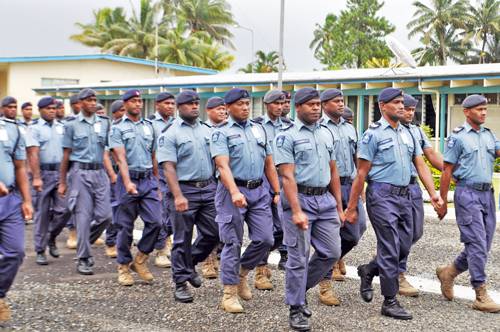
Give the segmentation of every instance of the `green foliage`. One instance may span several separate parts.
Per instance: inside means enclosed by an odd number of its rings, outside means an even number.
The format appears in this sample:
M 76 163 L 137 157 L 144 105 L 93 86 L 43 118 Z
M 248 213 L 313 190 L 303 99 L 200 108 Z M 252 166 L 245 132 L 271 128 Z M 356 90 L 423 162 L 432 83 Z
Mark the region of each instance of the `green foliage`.
M 332 14 L 328 14 L 323 25 L 317 24 L 314 33 L 314 37 L 309 47 L 313 49 L 315 58 L 325 65 L 327 69 L 350 68 L 358 68 L 363 67 L 371 58 L 386 59 L 390 59 L 392 54 L 385 44 L 383 38 L 387 35 L 395 31 L 395 27 L 384 17 L 377 16 L 377 13 L 382 7 L 384 3 L 377 0 L 347 0 L 347 9 L 341 11 L 339 16 Z
M 496 158 L 495 162 L 494 171 L 495 172 L 500 172 L 500 158 Z
M 100 48 L 101 52 L 148 59 L 155 59 L 157 54 L 160 61 L 223 70 L 229 68 L 234 59 L 232 55 L 221 49 L 221 45 L 233 46 L 230 42 L 231 34 L 228 27 L 235 24 L 229 6 L 225 0 L 163 0 L 156 2 L 152 0 L 140 0 L 140 7 L 137 13 L 133 7 L 131 17 L 127 17 L 123 8 L 104 8 L 94 11 L 94 22 L 88 24 L 76 23 L 82 31 L 70 38 L 87 46 Z M 156 47 L 156 31 L 158 27 L 158 47 Z
M 254 62 L 247 64 L 247 66 L 238 70 L 239 72 L 248 73 L 265 73 L 278 72 L 279 60 L 279 56 L 277 52 L 273 51 L 266 53 L 260 50 L 255 53 L 257 59 Z

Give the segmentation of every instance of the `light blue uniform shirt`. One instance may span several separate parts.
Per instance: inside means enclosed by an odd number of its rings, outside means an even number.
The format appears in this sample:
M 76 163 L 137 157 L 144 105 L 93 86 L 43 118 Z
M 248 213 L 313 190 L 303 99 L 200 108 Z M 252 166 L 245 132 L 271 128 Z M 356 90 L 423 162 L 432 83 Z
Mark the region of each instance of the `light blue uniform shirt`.
M 68 118 L 65 123 L 64 126 L 63 148 L 68 148 L 72 149 L 70 156 L 70 161 L 73 161 L 85 163 L 102 163 L 105 148 L 108 144 L 108 136 L 110 124 L 108 117 L 94 115 L 90 118 L 85 118 L 81 112 L 78 115 L 73 118 Z
M 153 126 L 154 130 L 155 138 L 158 139 L 166 127 L 176 119 L 172 115 L 168 120 L 164 120 L 164 119 L 158 112 L 154 112 L 156 113 L 151 117 L 149 119 L 151 122 Z
M 428 148 L 432 148 L 432 146 L 429 140 L 423 131 L 422 128 L 413 124 L 409 124 L 407 127 L 410 131 L 414 138 L 416 143 L 421 147 L 422 151 L 423 151 Z M 414 165 L 412 163 L 411 172 L 411 176 L 413 177 L 417 177 L 418 173 Z
M 311 125 L 306 125 L 298 119 L 296 119 L 294 125 L 278 134 L 274 143 L 274 161 L 276 165 L 285 164 L 295 164 L 295 177 L 297 184 L 314 187 L 325 187 L 329 184 L 331 179 L 330 166 L 330 161 L 335 161 L 335 149 L 333 133 L 325 126 L 318 123 Z
M 4 185 L 8 187 L 14 184 L 15 180 L 15 169 L 14 160 L 26 160 L 25 140 L 14 121 L 9 120 L 2 117 L 0 120 L 0 180 Z
M 273 149 L 273 143 L 276 136 L 282 131 L 292 125 L 291 123 L 287 123 L 283 122 L 281 118 L 277 118 L 274 122 L 269 117 L 267 113 L 262 117 L 262 121 L 261 123 L 265 129 L 269 146 Z
M 213 176 L 214 166 L 210 153 L 210 148 L 211 128 L 207 125 L 198 120 L 192 125 L 180 118 L 177 118 L 168 129 L 158 140 L 158 146 L 157 157 L 159 163 L 167 161 L 176 163 L 176 172 L 179 181 L 198 181 L 207 180 Z
M 325 114 L 322 120 L 322 124 L 326 125 L 333 133 L 335 138 L 336 160 L 337 169 L 340 177 L 349 177 L 353 179 L 356 174 L 356 167 L 354 159 L 356 154 L 356 150 L 358 138 L 356 130 L 353 125 L 352 125 L 340 117 L 338 124 Z
M 467 181 L 475 183 L 491 183 L 492 179 L 493 169 L 496 156 L 496 150 L 500 150 L 500 142 L 489 129 L 481 126 L 479 132 L 475 130 L 466 122 L 464 125 L 454 129 L 452 133 L 447 139 L 444 155 L 444 162 L 455 165 L 453 172 L 453 177 L 459 181 Z
M 144 119 L 134 122 L 126 116 L 114 122 L 110 134 L 110 149 L 120 147 L 124 147 L 126 152 L 126 158 L 129 170 L 138 171 L 144 171 L 152 169 L 153 167 L 152 153 L 156 150 L 155 136 L 153 126 L 150 120 Z
M 39 147 L 39 158 L 40 164 L 52 164 L 61 162 L 63 155 L 63 147 L 62 145 L 64 133 L 64 125 L 56 119 L 51 124 L 42 118 L 38 118 L 30 127 L 26 139 L 26 147 Z
M 250 180 L 259 180 L 263 178 L 265 161 L 266 156 L 272 154 L 271 148 L 266 140 L 266 132 L 260 124 L 247 120 L 243 126 L 229 117 L 228 122 L 221 126 L 214 129 L 211 136 L 210 149 L 213 158 L 222 155 L 229 156 L 231 172 L 234 178 L 247 181 Z
M 359 145 L 359 152 L 358 157 L 371 162 L 372 166 L 368 175 L 368 180 L 377 182 L 388 183 L 397 186 L 406 186 L 410 183 L 411 169 L 414 156 L 422 155 L 422 149 L 418 144 L 416 145 L 408 129 L 399 123 L 396 129 L 392 128 L 383 116 L 380 120 L 372 124 L 364 134 Z

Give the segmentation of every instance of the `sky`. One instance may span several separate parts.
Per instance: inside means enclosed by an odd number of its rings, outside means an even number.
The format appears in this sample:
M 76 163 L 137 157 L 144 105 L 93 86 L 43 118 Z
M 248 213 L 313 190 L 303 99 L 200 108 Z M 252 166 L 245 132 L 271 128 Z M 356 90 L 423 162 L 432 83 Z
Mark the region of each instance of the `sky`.
M 131 5 L 137 6 L 140 0 L 0 0 L 0 11 L 3 15 L 0 21 L 0 34 L 2 42 L 0 49 L 0 57 L 66 55 L 99 53 L 98 49 L 88 47 L 70 40 L 69 36 L 79 32 L 75 22 L 88 23 L 92 22 L 92 11 L 96 8 L 121 6 L 129 10 Z M 346 0 L 285 0 L 284 58 L 288 71 L 298 72 L 319 70 L 323 67 L 314 57 L 309 45 L 313 37 L 313 31 L 316 23 L 323 24 L 325 18 L 328 13 L 339 13 L 345 6 Z M 250 28 L 254 35 L 254 50 L 262 50 L 266 52 L 278 50 L 279 38 L 279 24 L 280 0 L 229 0 L 236 23 L 248 29 L 232 28 L 236 50 L 230 50 L 237 58 L 227 73 L 233 73 L 252 61 L 252 41 Z M 406 25 L 413 15 L 412 0 L 385 0 L 385 4 L 379 13 L 387 18 L 397 29 L 392 35 L 410 50 L 417 46 L 416 40 L 408 40 Z M 430 0 L 424 0 L 425 4 Z

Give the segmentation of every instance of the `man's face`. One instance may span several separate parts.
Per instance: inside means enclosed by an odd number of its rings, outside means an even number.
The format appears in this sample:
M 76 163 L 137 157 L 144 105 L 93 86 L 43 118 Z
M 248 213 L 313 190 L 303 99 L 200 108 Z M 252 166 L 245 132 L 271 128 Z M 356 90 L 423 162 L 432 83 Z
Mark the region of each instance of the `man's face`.
M 286 98 L 282 108 L 282 116 L 286 116 L 290 113 L 291 107 L 291 100 Z
M 266 104 L 266 107 L 268 115 L 273 118 L 277 118 L 282 116 L 283 106 L 285 102 L 283 101 L 278 100 L 271 103 Z
M 17 103 L 12 103 L 2 107 L 2 110 L 5 117 L 12 120 L 16 118 L 17 114 Z
M 320 117 L 321 113 L 321 103 L 319 98 L 314 98 L 301 105 L 296 105 L 297 114 L 301 121 L 307 124 L 312 124 L 318 121 Z
M 32 118 L 33 110 L 32 106 L 27 106 L 23 109 L 22 110 L 22 114 L 23 118 L 27 120 L 31 120 Z
M 487 115 L 487 105 L 479 105 L 475 107 L 468 109 L 464 109 L 464 113 L 469 122 L 479 126 L 485 123 Z
M 76 102 L 78 103 L 71 104 L 71 107 L 74 114 L 77 115 L 79 114 L 82 108 L 81 101 Z
M 143 103 L 142 99 L 139 97 L 133 97 L 124 102 L 124 107 L 128 115 L 137 116 L 141 114 Z
M 407 125 L 408 124 L 412 123 L 412 122 L 414 118 L 415 110 L 417 108 L 413 107 L 406 107 L 405 106 L 404 111 L 402 118 L 400 120 L 402 123 Z
M 175 111 L 175 100 L 174 98 L 170 98 L 156 103 L 156 109 L 161 116 L 166 117 L 170 117 L 174 115 Z
M 122 106 L 120 109 L 112 114 L 113 120 L 117 120 L 122 118 L 124 116 L 125 112 L 125 108 Z
M 344 110 L 344 100 L 343 96 L 338 96 L 323 103 L 322 102 L 323 110 L 327 115 L 337 118 L 340 118 Z
M 96 108 L 97 100 L 95 96 L 91 96 L 87 98 L 80 101 L 82 109 L 83 110 L 88 113 L 93 114 L 96 112 Z
M 65 114 L 65 109 L 64 105 L 57 107 L 56 110 L 56 114 L 57 118 L 64 118 Z
M 196 119 L 199 115 L 199 102 L 198 100 L 190 102 L 179 105 L 178 104 L 179 115 L 183 118 L 188 120 L 192 120 Z
M 404 110 L 404 100 L 402 96 L 398 97 L 397 97 L 390 101 L 386 103 L 382 103 L 382 101 L 379 105 L 381 110 L 385 114 L 393 121 L 399 121 L 403 116 L 405 111 Z
M 218 124 L 224 121 L 227 117 L 227 113 L 225 105 L 221 105 L 215 108 L 207 109 L 207 115 L 211 122 L 215 124 Z
M 43 119 L 48 122 L 52 122 L 56 117 L 57 112 L 55 104 L 51 104 L 47 106 L 47 107 L 39 109 L 40 114 Z
M 233 103 L 228 105 L 228 111 L 231 116 L 237 121 L 244 121 L 248 119 L 250 114 L 250 99 L 246 98 L 237 101 Z

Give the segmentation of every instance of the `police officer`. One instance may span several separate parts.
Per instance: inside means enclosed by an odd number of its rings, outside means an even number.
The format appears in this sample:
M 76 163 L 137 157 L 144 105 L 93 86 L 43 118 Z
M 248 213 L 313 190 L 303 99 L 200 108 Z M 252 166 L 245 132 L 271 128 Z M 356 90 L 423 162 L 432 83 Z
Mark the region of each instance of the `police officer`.
M 353 183 L 350 197 L 346 212 L 346 220 L 352 222 L 357 219 L 359 197 L 363 189 L 365 179 L 369 180 L 366 193 L 367 211 L 377 238 L 377 250 L 376 263 L 358 266 L 358 273 L 361 279 L 360 291 L 362 298 L 367 302 L 371 302 L 373 295 L 372 280 L 374 276 L 380 274 L 380 279 L 382 294 L 385 298 L 382 307 L 381 314 L 386 316 L 404 320 L 412 319 L 412 315 L 405 310 L 399 303 L 396 298 L 398 292 L 399 258 L 407 255 L 412 242 L 413 223 L 409 185 L 411 174 L 411 163 L 415 165 L 419 175 L 431 198 L 431 202 L 436 209 L 444 203 L 435 191 L 431 175 L 421 156 L 422 152 L 420 145 L 416 144 L 409 130 L 400 124 L 399 120 L 404 113 L 403 94 L 402 90 L 393 88 L 386 88 L 381 91 L 378 97 L 379 105 L 383 117 L 378 121 L 370 125 L 369 129 L 364 133 L 359 146 L 357 175 Z
M 147 266 L 148 256 L 153 250 L 161 225 L 161 208 L 160 193 L 158 185 L 158 171 L 155 154 L 156 146 L 153 125 L 148 119 L 142 119 L 141 114 L 143 103 L 139 90 L 132 89 L 126 92 L 122 97 L 126 113 L 120 121 L 113 124 L 110 139 L 110 148 L 120 171 L 116 187 L 116 198 L 119 202 L 115 215 L 115 222 L 118 229 L 117 245 L 118 279 L 119 285 L 130 286 L 134 284 L 134 280 L 131 274 L 130 269 L 138 273 L 139 277 L 148 283 L 152 282 L 154 278 Z M 137 245 L 138 251 L 133 259 L 130 249 L 133 239 L 134 222 L 139 215 L 144 223 L 142 236 Z
M 82 106 L 77 94 L 70 96 L 70 106 L 72 110 L 72 114 L 74 115 L 78 115 L 81 111 Z
M 7 96 L 2 99 L 0 104 L 1 106 L 1 112 L 0 112 L 6 119 L 16 121 L 17 113 L 17 101 L 14 97 L 8 96 Z
M 55 100 L 56 112 L 56 119 L 60 121 L 64 120 L 65 118 L 65 107 L 63 101 L 59 100 Z
M 285 101 L 283 105 L 282 111 L 282 115 L 280 115 L 284 118 L 288 118 L 289 120 L 289 114 L 291 110 L 291 93 L 287 91 L 283 91 L 285 97 Z
M 82 89 L 79 94 L 79 98 L 82 105 L 82 111 L 74 118 L 69 118 L 64 125 L 65 130 L 63 140 L 63 158 L 61 162 L 58 193 L 68 199 L 68 209 L 74 213 L 77 233 L 77 272 L 83 275 L 93 274 L 94 261 L 91 254 L 90 245 L 96 241 L 111 220 L 111 209 L 110 205 L 109 180 L 104 167 L 109 175 L 113 173 L 110 161 L 105 155 L 105 149 L 108 144 L 108 138 L 110 125 L 108 117 L 95 115 L 96 103 L 96 92 L 90 89 Z M 68 186 L 68 170 L 70 180 Z
M 112 258 L 117 258 L 116 240 L 118 231 L 118 227 L 116 225 L 116 213 L 118 202 L 116 195 L 116 180 L 110 180 L 110 198 L 112 210 L 112 222 L 108 226 L 106 230 L 105 249 L 105 253 L 107 257 Z M 110 109 L 112 117 L 113 122 L 119 122 L 125 114 L 125 109 L 123 106 L 123 100 L 116 100 L 110 105 Z M 116 174 L 120 173 L 118 167 L 112 156 L 108 156 L 110 157 L 114 173 Z M 109 149 L 105 152 L 109 154 Z
M 21 105 L 22 120 L 21 118 L 20 123 L 20 124 L 27 128 L 31 123 L 32 121 L 33 110 L 31 102 L 26 102 Z
M 20 133 L 14 121 L 6 118 L 0 118 L 0 233 L 2 237 L 0 244 L 0 293 L 0 323 L 11 319 L 11 312 L 5 298 L 13 282 L 24 257 L 24 219 L 31 219 L 33 211 L 29 189 L 29 185 L 25 167 L 26 154 L 24 137 Z
M 224 99 L 230 116 L 227 122 L 213 131 L 211 141 L 211 154 L 215 161 L 220 180 L 218 184 L 215 201 L 217 212 L 216 221 L 219 227 L 219 235 L 224 245 L 221 255 L 221 280 L 224 287 L 224 294 L 222 302 L 222 307 L 226 312 L 237 313 L 244 311 L 237 296 L 249 301 L 253 297 L 247 281 L 248 272 L 257 266 L 268 253 L 273 244 L 272 229 L 272 216 L 269 204 L 269 189 L 263 185 L 263 177 L 267 176 L 272 188 L 275 204 L 279 203 L 279 183 L 275 167 L 271 155 L 271 149 L 266 139 L 266 133 L 260 124 L 250 121 L 250 97 L 247 91 L 243 89 L 235 88 L 230 90 L 225 94 Z M 241 255 L 244 221 L 248 225 L 251 242 L 243 254 Z
M 353 120 L 354 116 L 353 112 L 348 106 L 344 106 L 344 110 L 342 114 L 342 118 L 350 124 L 353 124 Z
M 450 182 L 452 175 L 456 182 L 456 187 L 454 199 L 457 224 L 460 232 L 460 240 L 464 245 L 464 249 L 451 265 L 439 267 L 436 272 L 441 284 L 441 292 L 446 299 L 451 301 L 454 295 L 453 290 L 454 279 L 461 273 L 468 270 L 470 274 L 470 281 L 476 293 L 476 298 L 472 307 L 477 310 L 488 312 L 500 312 L 500 305 L 494 302 L 487 293 L 485 268 L 495 232 L 496 222 L 495 200 L 492 185 L 492 175 L 495 158 L 500 156 L 500 143 L 491 130 L 483 126 L 487 115 L 487 100 L 484 96 L 476 95 L 470 95 L 462 103 L 466 120 L 464 124 L 454 129 L 447 141 L 444 156 L 444 170 L 441 176 L 440 196 L 446 201 Z M 447 208 L 444 204 L 439 213 L 441 219 L 447 214 Z
M 319 123 L 321 115 L 320 98 L 318 91 L 312 88 L 302 88 L 296 92 L 294 101 L 297 112 L 296 124 L 276 136 L 274 150 L 275 164 L 278 165 L 283 184 L 282 202 L 284 215 L 283 223 L 284 241 L 288 251 L 288 259 L 286 267 L 285 301 L 290 306 L 289 323 L 291 328 L 300 331 L 310 330 L 309 317 L 313 314 L 307 307 L 306 291 L 320 282 L 340 256 L 340 241 L 339 230 L 343 216 L 340 185 L 335 159 L 335 147 L 333 134 L 326 126 Z M 315 248 L 315 253 L 309 259 L 311 245 Z
M 323 111 L 322 124 L 328 127 L 334 135 L 336 148 L 336 163 L 340 179 L 342 199 L 342 205 L 347 206 L 351 189 L 352 181 L 356 174 L 356 156 L 358 136 L 355 128 L 342 117 L 343 112 L 345 108 L 344 103 L 344 99 L 342 91 L 338 89 L 327 89 L 321 93 L 320 97 Z M 339 305 L 340 302 L 333 292 L 330 281 L 333 273 L 333 279 L 337 281 L 345 281 L 346 270 L 343 258 L 347 254 L 356 246 L 366 229 L 366 219 L 362 201 L 359 197 L 357 207 L 358 215 L 358 219 L 356 223 L 346 223 L 340 228 L 341 246 L 341 257 L 338 262 L 334 265 L 333 270 L 329 272 L 324 280 L 320 282 L 320 302 L 327 305 Z
M 176 101 L 179 117 L 173 122 L 171 126 L 158 140 L 158 162 L 163 164 L 163 170 L 168 183 L 171 218 L 173 226 L 172 275 L 175 286 L 174 297 L 176 301 L 185 303 L 193 301 L 193 297 L 187 285 L 187 281 L 194 287 L 199 288 L 202 282 L 195 269 L 196 264 L 203 261 L 212 251 L 219 242 L 218 227 L 215 221 L 216 212 L 214 203 L 216 184 L 213 177 L 214 173 L 214 166 L 211 158 L 209 145 L 211 133 L 210 127 L 199 120 L 199 97 L 197 93 L 187 89 L 176 96 Z M 192 246 L 193 227 L 196 223 L 198 235 L 196 241 Z
M 407 94 L 404 94 L 404 112 L 403 116 L 399 121 L 409 129 L 415 141 L 421 148 L 425 156 L 435 168 L 442 170 L 443 166 L 443 160 L 441 155 L 433 149 L 429 140 L 421 128 L 413 123 L 416 106 L 418 105 L 418 100 Z M 422 191 L 417 180 L 418 173 L 412 164 L 410 182 L 409 186 L 411 195 L 413 226 L 413 235 L 412 246 L 422 237 L 424 228 L 424 211 Z M 407 257 L 400 258 L 399 271 L 399 294 L 405 296 L 418 296 L 418 290 L 407 281 L 404 274 L 407 269 Z
M 263 100 L 266 110 L 264 115 L 253 120 L 259 123 L 264 127 L 269 145 L 272 147 L 274 139 L 279 132 L 292 125 L 291 121 L 287 118 L 282 116 L 282 109 L 285 102 L 285 96 L 283 92 L 279 90 L 270 90 L 265 95 Z M 286 263 L 287 257 L 286 247 L 283 245 L 282 214 L 283 213 L 281 204 L 272 204 L 273 197 L 270 197 L 269 204 L 271 207 L 273 218 L 273 230 L 274 244 L 271 250 L 278 249 L 280 256 L 280 260 L 277 267 L 283 270 Z M 267 266 L 268 256 L 260 262 L 256 269 L 255 280 L 255 288 L 263 290 L 271 290 L 273 286 L 269 278 L 271 277 L 271 271 Z M 268 180 L 264 177 L 264 184 L 270 189 Z
M 50 255 L 55 258 L 60 257 L 56 244 L 56 238 L 64 228 L 70 215 L 67 210 L 66 201 L 56 193 L 59 182 L 59 171 L 63 153 L 62 143 L 64 132 L 64 126 L 56 118 L 56 100 L 51 97 L 42 97 L 38 103 L 40 118 L 34 121 L 30 128 L 26 141 L 29 163 L 33 178 L 32 185 L 34 189 L 38 193 L 37 204 L 35 211 L 34 245 L 36 253 L 36 264 L 41 265 L 48 265 L 45 251 L 48 245 Z
M 169 215 L 169 203 L 167 199 L 168 188 L 166 179 L 163 172 L 159 172 L 160 180 L 160 187 L 162 195 L 162 223 L 158 237 L 158 238 L 155 244 L 154 259 L 154 264 L 159 267 L 168 268 L 171 266 L 170 256 L 171 246 L 171 237 L 173 230 Z M 155 101 L 156 112 L 148 118 L 152 122 L 156 139 L 158 139 L 163 131 L 173 122 L 175 113 L 175 96 L 169 92 L 164 91 L 156 96 Z

